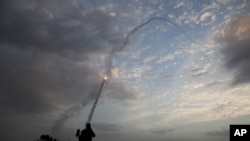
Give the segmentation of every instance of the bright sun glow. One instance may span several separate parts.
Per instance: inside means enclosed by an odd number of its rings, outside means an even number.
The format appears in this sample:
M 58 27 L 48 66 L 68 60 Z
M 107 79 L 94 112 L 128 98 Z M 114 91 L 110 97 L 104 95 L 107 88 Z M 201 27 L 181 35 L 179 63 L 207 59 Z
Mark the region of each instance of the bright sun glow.
M 109 78 L 106 76 L 105 75 L 104 80 L 107 80 Z

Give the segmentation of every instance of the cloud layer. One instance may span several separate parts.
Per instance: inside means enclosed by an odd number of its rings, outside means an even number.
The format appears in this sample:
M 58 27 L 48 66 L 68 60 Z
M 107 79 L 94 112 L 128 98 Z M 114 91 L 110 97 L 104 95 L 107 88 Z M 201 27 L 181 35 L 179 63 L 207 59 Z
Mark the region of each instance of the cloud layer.
M 99 70 L 105 64 L 94 64 L 93 60 L 97 59 L 96 56 L 107 56 L 110 50 L 116 47 L 122 43 L 122 35 L 115 30 L 116 23 L 116 18 L 100 10 L 88 11 L 82 11 L 74 2 L 62 1 L 27 1 L 23 2 L 15 1 L 9 1 L 3 2 L 4 5 L 1 11 L 0 27 L 1 33 L 0 32 L 1 59 L 0 64 L 2 68 L 0 72 L 1 78 L 1 91 L 2 99 L 1 104 L 6 105 L 10 105 L 18 110 L 30 112 L 36 112 L 45 111 L 58 107 L 61 102 L 65 104 L 80 100 L 83 95 L 87 96 L 92 90 L 92 86 L 98 87 L 103 77 L 99 75 L 106 69 Z M 121 91 L 125 94 L 120 97 L 119 92 L 117 98 L 126 99 L 126 93 L 129 91 L 124 84 L 117 87 L 114 82 L 109 85 L 114 86 L 117 91 Z M 132 99 L 137 96 L 128 95 L 128 99 Z M 105 63 L 105 59 L 100 60 Z
M 120 46 L 123 40 L 123 35 L 116 30 L 117 23 L 117 18 L 101 10 L 88 10 L 82 9 L 76 1 L 56 0 L 35 1 L 29 0 L 23 1 L 11 0 L 9 1 L 1 1 L 0 24 L 0 64 L 1 68 L 0 73 L 0 108 L 3 112 L 7 110 L 15 112 L 8 116 L 14 117 L 19 114 L 30 114 L 31 117 L 35 114 L 53 113 L 57 110 L 67 110 L 63 112 L 53 125 L 53 130 L 63 127 L 62 124 L 77 113 L 94 98 L 103 77 L 102 75 L 105 70 L 106 65 L 99 62 L 105 63 L 105 58 L 113 48 Z M 117 83 L 110 83 L 109 86 L 112 91 L 110 98 L 113 98 L 112 93 L 116 94 L 114 98 L 122 101 L 127 100 L 136 99 L 135 93 L 126 87 L 128 86 L 117 81 Z M 6 121 L 9 119 L 3 116 L 2 121 Z M 25 118 L 21 123 L 26 123 Z
M 222 49 L 222 53 L 224 57 L 224 61 L 225 65 L 228 70 L 234 70 L 235 72 L 235 76 L 233 81 L 233 85 L 241 84 L 250 82 L 250 78 L 249 74 L 250 70 L 250 27 L 249 23 L 250 21 L 250 15 L 245 15 L 247 16 L 242 16 L 238 17 L 235 21 L 230 22 L 227 26 L 221 33 L 220 40 L 223 45 L 224 43 L 224 48 Z

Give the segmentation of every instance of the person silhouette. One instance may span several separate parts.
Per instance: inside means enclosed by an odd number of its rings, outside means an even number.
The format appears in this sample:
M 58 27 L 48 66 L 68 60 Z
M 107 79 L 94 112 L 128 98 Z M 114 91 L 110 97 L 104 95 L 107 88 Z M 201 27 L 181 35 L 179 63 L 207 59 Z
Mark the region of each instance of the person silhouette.
M 82 130 L 80 135 L 77 137 L 79 137 L 79 141 L 92 141 L 92 138 L 95 137 L 95 133 L 93 131 L 91 127 L 91 125 L 92 124 L 88 123 L 86 124 L 86 128 Z

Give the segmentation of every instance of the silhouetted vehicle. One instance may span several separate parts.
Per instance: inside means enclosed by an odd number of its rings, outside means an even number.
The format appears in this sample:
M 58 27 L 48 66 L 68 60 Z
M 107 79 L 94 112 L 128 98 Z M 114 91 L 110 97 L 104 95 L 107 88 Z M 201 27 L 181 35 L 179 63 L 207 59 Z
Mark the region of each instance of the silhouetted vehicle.
M 76 135 L 78 137 L 79 141 L 92 141 L 92 138 L 95 137 L 95 133 L 93 131 L 91 127 L 91 125 L 92 124 L 88 123 L 86 124 L 86 128 L 81 131 L 81 132 L 80 134 L 80 129 L 77 130 Z

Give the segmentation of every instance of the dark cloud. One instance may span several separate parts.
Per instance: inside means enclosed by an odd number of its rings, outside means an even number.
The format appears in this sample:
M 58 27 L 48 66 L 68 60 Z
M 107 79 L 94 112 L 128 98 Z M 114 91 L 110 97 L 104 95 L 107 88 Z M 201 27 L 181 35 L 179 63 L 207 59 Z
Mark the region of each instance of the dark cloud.
M 94 68 L 90 59 L 96 54 L 108 54 L 109 51 L 119 45 L 122 41 L 122 35 L 114 30 L 117 23 L 115 18 L 110 16 L 102 11 L 97 10 L 93 11 L 83 11 L 73 2 L 57 0 L 49 1 L 16 1 L 12 0 L 1 2 L 0 25 L 0 64 L 1 68 L 0 73 L 0 85 L 1 105 L 5 105 L 10 106 L 18 111 L 27 112 L 46 112 L 51 110 L 57 108 L 60 103 L 69 104 L 73 102 L 78 102 L 90 93 L 93 86 L 98 87 L 101 80 L 100 69 Z M 124 84 L 118 88 L 113 84 L 115 88 L 122 89 L 122 93 L 128 92 Z M 125 94 L 118 98 L 122 99 L 127 96 Z M 135 98 L 128 95 L 129 99 Z
M 150 129 L 151 133 L 156 134 L 163 135 L 174 131 L 174 129 L 164 129 L 160 130 L 151 130 Z
M 93 79 L 86 82 L 87 78 L 91 76 L 93 77 L 98 76 L 97 72 L 89 67 L 87 63 L 83 64 L 79 64 L 74 62 L 73 60 L 69 60 L 57 55 L 48 55 L 39 53 L 35 55 L 33 52 L 29 51 L 24 52 L 18 49 L 13 49 L 9 47 L 7 48 L 1 48 L 0 58 L 1 58 L 0 64 L 2 68 L 0 71 L 1 80 L 0 83 L 1 105 L 7 105 L 13 107 L 16 111 L 23 112 L 46 112 L 55 108 L 60 103 L 68 104 L 74 101 L 82 95 L 87 95 L 91 89 L 89 87 L 94 85 L 98 82 Z
M 71 102 L 79 98 L 80 94 L 87 95 L 90 90 L 90 86 L 97 85 L 98 72 L 89 66 L 89 59 L 92 53 L 105 53 L 104 51 L 117 45 L 120 41 L 113 27 L 115 22 L 111 17 L 100 11 L 85 13 L 78 8 L 72 3 L 64 1 L 56 1 L 8 1 L 2 2 L 0 25 L 0 42 L 1 50 L 0 54 L 1 59 L 0 64 L 1 68 L 0 73 L 1 80 L 0 83 L 1 105 L 8 105 L 14 107 L 17 111 L 32 112 L 36 112 L 47 111 L 56 107 L 59 102 Z
M 25 3 L 14 1 L 7 2 L 2 10 L 1 14 L 0 31 L 1 29 L 0 38 L 0 42 L 3 44 L 10 44 L 22 49 L 30 49 L 49 52 L 52 53 L 60 53 L 64 55 L 73 55 L 71 56 L 86 54 L 92 52 L 96 53 L 109 49 L 120 44 L 121 39 L 117 32 L 114 31 L 115 21 L 114 17 L 109 16 L 101 11 L 85 12 L 72 3 L 64 1 L 55 0 L 51 1 L 45 1 L 29 1 Z M 33 6 L 26 6 L 31 5 Z
M 211 131 L 204 133 L 208 136 L 218 136 L 229 137 L 229 129 L 223 128 L 221 129 L 223 130 L 217 131 Z
M 58 115 L 61 117 L 53 124 L 55 129 L 62 127 L 62 124 L 77 113 L 88 103 L 94 98 L 102 79 L 101 73 L 106 69 L 97 68 L 98 64 L 94 64 L 95 56 L 103 56 L 108 55 L 111 50 L 121 44 L 123 35 L 116 31 L 117 19 L 102 11 L 98 10 L 86 11 L 78 6 L 77 1 L 59 0 L 26 0 L 22 1 L 16 0 L 3 0 L 0 4 L 0 77 L 0 112 L 4 114 L 6 110 L 13 112 L 17 114 L 5 114 L 11 118 L 5 117 L 6 125 L 18 116 L 24 115 L 29 117 L 33 117 L 32 124 L 41 121 L 35 115 L 39 114 L 52 113 L 60 110 L 67 109 L 64 113 Z M 130 96 L 131 92 L 124 84 L 118 88 L 114 83 L 108 87 L 116 87 L 116 95 L 122 95 L 115 98 L 120 100 L 129 99 L 136 99 Z M 28 121 L 24 118 L 17 123 L 22 125 Z M 11 135 L 12 133 L 1 130 L 0 134 Z M 16 130 L 25 131 L 19 125 Z M 45 120 L 52 122 L 52 118 Z M 30 130 L 27 127 L 26 131 Z
M 224 47 L 221 52 L 222 52 L 224 59 L 224 64 L 227 69 L 235 71 L 235 76 L 232 83 L 234 85 L 246 83 L 250 82 L 250 74 L 249 76 L 250 68 L 250 24 L 249 26 L 250 19 L 250 15 L 245 15 L 247 16 L 242 16 L 238 17 L 235 21 L 233 21 L 227 25 L 227 27 L 222 31 L 220 36 L 218 40 L 224 45 Z

